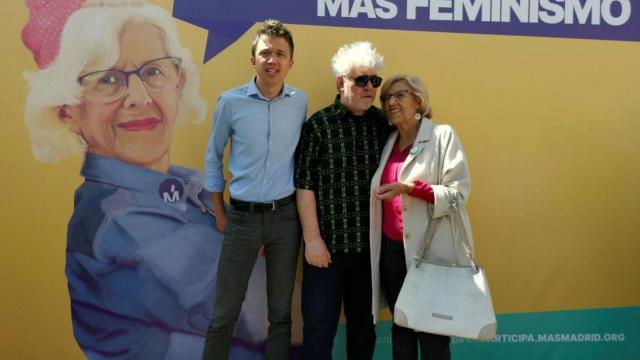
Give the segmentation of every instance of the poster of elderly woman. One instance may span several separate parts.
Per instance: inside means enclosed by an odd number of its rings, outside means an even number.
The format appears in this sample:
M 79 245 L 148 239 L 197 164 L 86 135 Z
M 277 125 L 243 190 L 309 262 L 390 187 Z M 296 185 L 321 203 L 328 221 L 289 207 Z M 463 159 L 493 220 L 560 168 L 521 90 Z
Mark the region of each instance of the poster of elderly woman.
M 33 155 L 38 161 L 53 163 L 75 153 L 85 157 L 80 173 L 85 180 L 75 192 L 73 213 L 68 223 L 65 273 L 68 281 L 74 337 L 88 359 L 200 359 L 205 334 L 212 314 L 217 264 L 223 236 L 215 229 L 215 221 L 199 171 L 170 164 L 170 151 L 175 128 L 178 124 L 204 120 L 207 106 L 199 94 L 199 74 L 188 50 L 181 45 L 173 18 L 163 8 L 140 1 L 26 0 L 31 15 L 22 33 L 23 42 L 32 53 L 39 70 L 24 74 L 30 87 L 26 102 L 25 121 L 31 138 Z M 233 359 L 260 359 L 266 333 L 264 262 L 258 261 L 253 272 L 240 320 L 234 336 Z

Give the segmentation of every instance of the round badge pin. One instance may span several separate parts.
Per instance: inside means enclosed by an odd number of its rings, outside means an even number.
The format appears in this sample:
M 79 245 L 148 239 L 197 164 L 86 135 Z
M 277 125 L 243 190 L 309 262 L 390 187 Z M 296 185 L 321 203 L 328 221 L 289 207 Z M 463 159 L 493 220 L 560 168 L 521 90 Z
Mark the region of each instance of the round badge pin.
M 166 202 L 173 203 L 180 201 L 184 193 L 184 188 L 182 184 L 179 180 L 170 178 L 163 181 L 159 186 L 159 195 L 162 200 Z

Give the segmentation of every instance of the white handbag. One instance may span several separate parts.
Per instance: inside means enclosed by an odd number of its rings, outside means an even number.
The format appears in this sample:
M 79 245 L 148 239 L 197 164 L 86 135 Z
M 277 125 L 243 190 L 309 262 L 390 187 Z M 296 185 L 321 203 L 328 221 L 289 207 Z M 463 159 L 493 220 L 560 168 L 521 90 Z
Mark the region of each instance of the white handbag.
M 395 306 L 394 313 L 394 322 L 401 326 L 424 332 L 473 339 L 487 340 L 495 337 L 497 329 L 497 324 L 488 284 L 484 269 L 474 263 L 471 257 L 469 266 L 458 266 L 434 264 L 421 260 L 422 256 L 409 268 Z
M 484 269 L 476 264 L 473 258 L 467 232 L 459 213 L 457 197 L 453 192 L 447 196 L 454 211 L 449 215 L 454 225 L 453 240 L 462 242 L 469 264 L 446 265 L 429 263 L 423 259 L 435 233 L 435 229 L 441 218 L 433 218 L 432 211 L 424 242 L 418 252 L 414 262 L 409 268 L 394 308 L 394 321 L 397 325 L 423 332 L 464 338 L 486 340 L 494 338 L 497 330 L 497 323 L 487 280 Z M 462 240 L 458 239 L 460 232 L 464 235 Z

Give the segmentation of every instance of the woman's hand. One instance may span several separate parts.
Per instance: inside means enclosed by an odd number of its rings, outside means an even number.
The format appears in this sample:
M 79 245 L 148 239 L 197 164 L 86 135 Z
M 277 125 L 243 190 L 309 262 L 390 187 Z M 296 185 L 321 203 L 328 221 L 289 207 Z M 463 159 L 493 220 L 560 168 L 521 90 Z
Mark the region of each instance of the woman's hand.
M 413 189 L 413 184 L 407 184 L 400 182 L 394 182 L 396 183 L 391 183 L 383 185 L 379 188 L 373 191 L 373 195 L 375 199 L 380 200 L 384 200 L 391 201 L 394 197 L 399 195 L 403 193 L 410 193 Z

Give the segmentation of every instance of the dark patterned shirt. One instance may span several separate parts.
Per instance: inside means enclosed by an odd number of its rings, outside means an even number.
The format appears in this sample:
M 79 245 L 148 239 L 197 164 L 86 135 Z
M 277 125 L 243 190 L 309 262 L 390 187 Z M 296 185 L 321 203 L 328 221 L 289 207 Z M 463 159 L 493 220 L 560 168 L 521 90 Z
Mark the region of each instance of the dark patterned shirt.
M 378 166 L 383 147 L 391 129 L 381 111 L 373 106 L 361 116 L 356 116 L 340 103 L 339 95 L 333 104 L 315 113 L 304 126 L 296 154 L 295 184 L 296 188 L 315 191 L 318 218 L 321 235 L 331 253 L 360 253 L 369 249 L 369 220 L 370 182 Z

